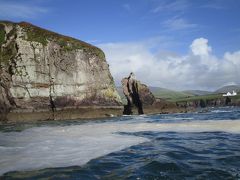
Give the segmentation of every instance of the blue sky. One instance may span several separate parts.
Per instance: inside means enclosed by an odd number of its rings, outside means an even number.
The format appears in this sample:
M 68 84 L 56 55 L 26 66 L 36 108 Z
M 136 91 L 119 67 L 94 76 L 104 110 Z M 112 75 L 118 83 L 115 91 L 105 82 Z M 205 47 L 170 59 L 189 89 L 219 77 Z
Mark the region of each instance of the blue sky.
M 236 68 L 240 68 L 239 56 L 240 46 L 240 0 L 84 0 L 75 1 L 71 0 L 0 0 L 0 19 L 15 21 L 27 21 L 39 26 L 89 42 L 102 48 L 105 52 L 113 75 L 117 84 L 119 84 L 122 77 L 127 75 L 128 71 L 134 71 L 141 80 L 146 83 L 155 86 L 161 86 L 174 89 L 200 89 L 211 90 L 223 85 L 240 83 L 238 79 L 239 75 Z M 199 49 L 206 49 L 205 53 L 194 52 L 192 46 L 196 39 L 195 46 Z M 198 77 L 196 73 L 201 69 L 207 77 Z M 123 69 L 115 68 L 120 63 L 124 63 Z M 217 66 L 218 69 L 214 68 L 211 66 Z M 222 77 L 215 78 L 220 75 Z

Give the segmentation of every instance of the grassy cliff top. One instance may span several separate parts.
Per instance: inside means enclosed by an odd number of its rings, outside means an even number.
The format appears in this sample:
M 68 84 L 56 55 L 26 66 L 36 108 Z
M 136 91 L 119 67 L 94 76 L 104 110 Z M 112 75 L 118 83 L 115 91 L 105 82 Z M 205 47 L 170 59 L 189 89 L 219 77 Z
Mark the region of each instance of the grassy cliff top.
M 27 22 L 13 23 L 15 22 L 5 21 L 0 21 L 0 24 L 6 24 L 15 26 L 18 25 L 23 28 L 27 35 L 27 39 L 25 40 L 38 42 L 45 46 L 47 45 L 49 41 L 52 41 L 56 43 L 60 46 L 61 46 L 63 50 L 68 51 L 79 49 L 81 49 L 84 51 L 95 54 L 101 58 L 105 58 L 105 56 L 102 50 L 92 45 L 77 39 L 67 36 L 62 35 L 42 28 L 31 24 Z

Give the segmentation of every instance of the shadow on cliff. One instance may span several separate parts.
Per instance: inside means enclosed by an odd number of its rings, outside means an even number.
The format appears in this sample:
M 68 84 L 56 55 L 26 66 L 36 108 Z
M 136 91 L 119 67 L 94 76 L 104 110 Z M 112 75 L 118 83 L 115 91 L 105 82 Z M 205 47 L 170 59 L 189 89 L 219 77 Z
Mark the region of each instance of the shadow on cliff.
M 133 113 L 132 109 L 134 105 L 137 108 L 138 112 L 138 114 L 144 114 L 143 109 L 142 101 L 139 94 L 139 88 L 138 83 L 133 73 L 130 73 L 129 77 L 122 80 L 123 92 L 127 99 L 127 105 L 124 106 L 124 109 L 123 114 L 126 115 L 132 115 Z
M 138 92 L 136 91 L 137 89 L 137 87 L 136 87 L 132 94 L 130 96 L 132 97 L 132 101 L 131 101 L 128 99 L 127 98 L 128 104 L 126 105 L 124 105 L 124 109 L 123 114 L 126 115 L 130 115 L 134 113 L 132 111 L 133 105 L 135 105 L 138 111 L 138 114 L 144 114 L 142 105 L 142 101 L 140 99 Z

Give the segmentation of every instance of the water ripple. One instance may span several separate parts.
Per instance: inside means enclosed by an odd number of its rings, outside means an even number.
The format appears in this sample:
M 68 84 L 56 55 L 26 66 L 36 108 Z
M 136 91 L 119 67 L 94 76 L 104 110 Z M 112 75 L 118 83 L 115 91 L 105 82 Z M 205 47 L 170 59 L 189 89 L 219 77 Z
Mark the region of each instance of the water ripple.
M 46 122 L 37 124 L 28 124 L 17 126 L 5 126 L 0 127 L 0 169 L 3 174 L 0 178 L 5 179 L 104 179 L 150 179 L 224 179 L 240 179 L 240 112 L 237 107 L 236 109 L 225 109 L 215 110 L 205 113 L 178 114 L 164 115 L 156 115 L 140 117 L 127 117 L 113 118 L 109 120 L 100 120 L 80 122 L 78 121 Z

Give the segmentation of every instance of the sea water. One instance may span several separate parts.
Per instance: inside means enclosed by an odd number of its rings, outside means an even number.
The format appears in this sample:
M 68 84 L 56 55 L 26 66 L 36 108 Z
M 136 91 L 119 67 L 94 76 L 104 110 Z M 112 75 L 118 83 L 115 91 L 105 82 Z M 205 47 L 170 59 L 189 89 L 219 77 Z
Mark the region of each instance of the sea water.
M 119 117 L 109 119 L 78 121 L 55 121 L 7 125 L 0 126 L 0 179 L 240 179 L 240 108 L 210 108 L 208 112 L 200 113 L 176 114 L 167 114 Z

